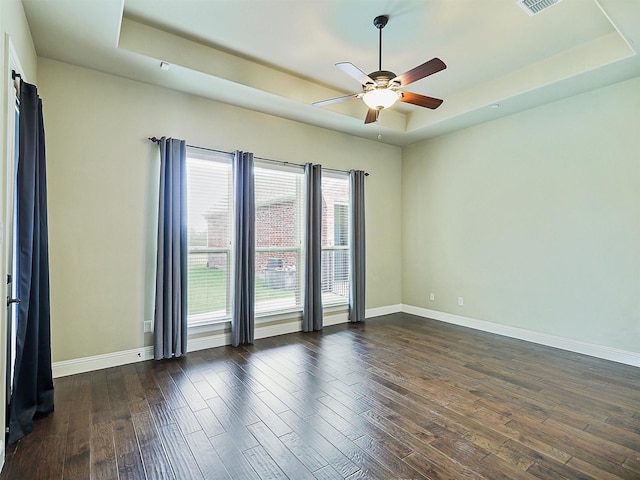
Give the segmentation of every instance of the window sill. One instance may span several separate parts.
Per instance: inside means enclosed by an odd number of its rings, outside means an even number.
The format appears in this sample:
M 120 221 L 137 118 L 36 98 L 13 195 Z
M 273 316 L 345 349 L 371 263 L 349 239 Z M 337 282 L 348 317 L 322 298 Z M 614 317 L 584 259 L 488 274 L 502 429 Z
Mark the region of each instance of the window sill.
M 213 319 L 209 318 L 208 320 L 204 320 L 194 321 L 190 322 L 187 328 L 190 334 L 197 334 L 213 332 L 214 333 L 223 331 L 230 327 L 231 322 L 230 318 Z
M 222 332 L 230 327 L 231 319 L 227 317 L 223 318 L 213 319 L 202 314 L 190 322 L 188 326 L 188 332 L 192 334 L 211 333 Z M 302 311 L 298 309 L 274 313 L 262 314 L 256 315 L 255 322 L 256 325 L 275 323 L 286 321 L 300 321 L 302 318 Z M 335 304 L 323 307 L 323 315 L 329 316 L 341 313 L 348 312 L 348 304 Z

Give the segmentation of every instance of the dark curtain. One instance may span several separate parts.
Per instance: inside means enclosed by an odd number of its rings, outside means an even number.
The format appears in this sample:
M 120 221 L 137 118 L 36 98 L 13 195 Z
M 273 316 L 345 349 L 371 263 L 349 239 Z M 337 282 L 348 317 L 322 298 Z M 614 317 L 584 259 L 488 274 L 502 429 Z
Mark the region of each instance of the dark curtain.
M 187 222 L 186 199 L 186 141 L 162 137 L 159 142 L 160 154 L 160 172 L 156 286 L 154 328 L 154 359 L 178 357 L 187 352 Z
M 322 201 L 321 180 L 322 172 L 321 165 L 313 165 L 308 162 L 305 166 L 306 188 L 305 221 L 305 248 L 304 299 L 302 317 L 302 328 L 304 332 L 322 329 L 323 318 L 321 281 L 322 213 Z
M 51 343 L 47 204 L 45 140 L 42 105 L 35 86 L 20 81 L 19 150 L 16 191 L 17 207 L 17 292 L 20 299 L 17 310 L 17 338 L 14 376 L 9 408 L 9 429 L 8 444 L 14 443 L 33 430 L 33 419 L 37 415 L 50 413 L 54 408 L 54 395 L 51 360 Z
M 254 336 L 255 267 L 255 208 L 254 161 L 252 153 L 235 151 L 233 161 L 234 195 L 234 233 L 233 246 L 234 256 L 232 306 L 231 335 L 232 345 L 237 346 L 244 343 L 253 343 Z
M 365 221 L 365 194 L 364 190 L 365 172 L 358 170 L 352 170 L 349 172 L 350 182 L 351 210 L 350 215 L 350 283 L 349 308 L 349 322 L 356 322 L 364 321 L 365 317 L 365 296 L 366 262 Z

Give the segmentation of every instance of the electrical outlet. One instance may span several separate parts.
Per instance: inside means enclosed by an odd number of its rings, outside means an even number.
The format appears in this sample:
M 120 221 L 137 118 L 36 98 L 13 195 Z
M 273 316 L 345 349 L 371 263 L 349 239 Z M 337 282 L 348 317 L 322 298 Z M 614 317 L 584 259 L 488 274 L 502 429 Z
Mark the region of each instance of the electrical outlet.
M 464 306 L 464 301 L 463 297 L 458 297 L 457 302 L 459 307 L 460 306 Z
M 153 329 L 153 321 L 149 320 L 148 321 L 144 321 L 144 333 L 151 333 Z
M 434 301 L 435 299 L 435 293 L 430 293 L 429 296 L 430 301 Z

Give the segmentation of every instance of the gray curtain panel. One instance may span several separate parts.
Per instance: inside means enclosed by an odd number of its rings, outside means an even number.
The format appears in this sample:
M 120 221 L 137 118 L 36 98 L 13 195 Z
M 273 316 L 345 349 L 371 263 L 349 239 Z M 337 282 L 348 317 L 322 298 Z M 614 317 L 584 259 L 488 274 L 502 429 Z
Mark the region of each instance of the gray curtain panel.
M 186 199 L 186 141 L 162 137 L 159 143 L 161 164 L 160 169 L 159 202 L 156 286 L 156 295 L 154 325 L 154 359 L 178 357 L 187 352 L 187 222 Z
M 304 332 L 322 329 L 323 316 L 322 305 L 321 276 L 321 263 L 322 205 L 321 178 L 322 174 L 321 165 L 314 165 L 308 162 L 305 166 L 306 189 L 304 245 L 305 249 L 304 299 L 302 318 L 302 328 Z
M 235 253 L 233 264 L 233 273 L 231 337 L 233 347 L 245 343 L 252 343 L 254 339 L 254 331 L 255 269 L 255 203 L 254 166 L 253 153 L 235 151 L 233 161 L 234 195 L 234 230 L 233 249 Z
M 34 429 L 34 417 L 54 411 L 54 386 L 52 376 L 48 236 L 45 135 L 42 105 L 36 86 L 21 81 L 18 132 L 19 141 L 16 189 L 17 232 L 17 278 L 12 280 L 17 283 L 17 294 L 21 301 L 17 307 L 17 332 L 13 384 L 8 411 L 8 444 L 14 443 Z
M 365 321 L 365 295 L 366 261 L 365 222 L 365 172 L 358 170 L 349 171 L 350 185 L 351 206 L 350 217 L 350 283 L 349 306 L 349 322 L 355 322 Z

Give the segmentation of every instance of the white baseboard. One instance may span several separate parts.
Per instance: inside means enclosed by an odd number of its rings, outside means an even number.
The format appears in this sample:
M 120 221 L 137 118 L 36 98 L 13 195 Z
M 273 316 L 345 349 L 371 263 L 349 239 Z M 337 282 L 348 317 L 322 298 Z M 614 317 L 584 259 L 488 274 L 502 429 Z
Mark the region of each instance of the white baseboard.
M 86 357 L 56 362 L 52 364 L 53 376 L 55 378 L 81 373 L 128 364 L 151 359 L 153 358 L 153 347 L 150 346 L 141 348 Z
M 210 348 L 214 348 L 231 344 L 231 336 L 230 332 L 220 332 L 214 334 L 192 339 L 188 339 L 188 346 L 187 351 L 189 352 L 202 350 Z
M 511 326 L 503 325 L 448 313 L 407 305 L 402 305 L 402 312 L 474 329 L 547 346 L 561 349 L 632 366 L 640 367 L 640 353 L 633 352 L 552 335 Z
M 142 347 L 142 348 L 68 360 L 53 363 L 52 368 L 54 378 L 62 377 L 107 368 L 153 359 L 153 346 Z M 188 340 L 188 352 L 218 347 L 231 344 L 230 332 L 221 330 L 212 334 Z M 269 325 L 256 324 L 254 339 L 260 339 L 301 331 L 301 320 Z M 326 315 L 324 319 L 324 325 L 328 326 L 348 322 L 347 313 L 339 313 L 331 315 Z
M 588 343 L 524 329 L 485 321 L 434 310 L 402 304 L 366 309 L 366 318 L 373 318 L 394 313 L 403 312 L 448 323 L 557 348 L 633 366 L 640 367 L 640 353 L 632 352 Z M 56 362 L 52 364 L 54 378 L 61 377 L 153 359 L 153 346 L 148 346 L 135 349 Z M 188 340 L 188 351 L 197 351 L 231 344 L 230 332 L 220 331 L 209 335 Z M 301 320 L 269 325 L 256 325 L 255 338 L 259 339 L 301 331 Z M 330 326 L 348 322 L 348 315 L 345 311 L 331 315 L 325 315 L 324 326 Z
M 323 320 L 323 326 L 329 326 L 336 325 L 348 322 L 348 312 L 341 312 L 341 313 L 330 315 L 324 315 Z
M 392 305 L 368 309 L 365 312 L 365 318 L 372 318 L 385 315 L 402 312 L 403 304 L 395 304 L 397 305 Z

